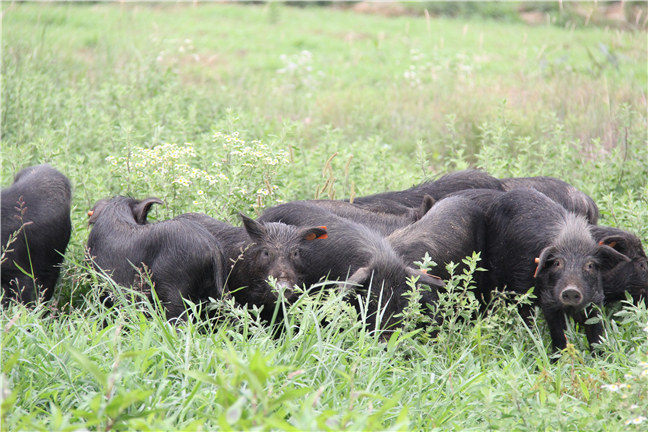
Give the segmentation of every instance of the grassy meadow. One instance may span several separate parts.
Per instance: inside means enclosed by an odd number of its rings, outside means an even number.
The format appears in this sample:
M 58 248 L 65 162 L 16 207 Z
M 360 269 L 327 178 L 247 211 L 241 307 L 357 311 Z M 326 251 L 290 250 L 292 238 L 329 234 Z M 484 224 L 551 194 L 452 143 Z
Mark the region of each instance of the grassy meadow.
M 15 305 L 2 310 L 1 422 L 3 430 L 307 430 L 647 430 L 648 419 L 648 312 L 645 305 L 620 304 L 604 310 L 605 341 L 594 356 L 589 352 L 583 332 L 569 323 L 567 351 L 554 363 L 549 336 L 541 315 L 532 327 L 525 327 L 511 304 L 502 304 L 488 317 L 466 320 L 477 307 L 469 289 L 470 276 L 456 275 L 440 305 L 447 317 L 435 339 L 415 329 L 416 311 L 409 311 L 405 328 L 385 343 L 373 338 L 336 293 L 303 298 L 284 313 L 285 334 L 275 339 L 257 314 L 217 299 L 221 319 L 206 324 L 193 320 L 176 328 L 126 289 L 114 311 L 98 305 L 98 291 L 113 284 L 84 263 L 84 245 L 89 232 L 86 213 L 98 199 L 116 194 L 163 198 L 167 204 L 151 213 L 154 221 L 195 210 L 238 225 L 237 212 L 257 216 L 267 206 L 295 199 L 348 197 L 407 187 L 446 172 L 476 166 L 498 176 L 554 175 L 574 184 L 595 199 L 601 210 L 601 224 L 632 230 L 648 245 L 648 78 L 646 33 L 587 26 L 527 25 L 486 20 L 367 15 L 333 8 L 293 8 L 274 3 L 262 5 L 126 5 L 86 4 L 56 5 L 2 3 L 2 186 L 8 185 L 20 167 L 48 162 L 68 176 L 73 184 L 72 237 L 54 300 L 31 309 Z

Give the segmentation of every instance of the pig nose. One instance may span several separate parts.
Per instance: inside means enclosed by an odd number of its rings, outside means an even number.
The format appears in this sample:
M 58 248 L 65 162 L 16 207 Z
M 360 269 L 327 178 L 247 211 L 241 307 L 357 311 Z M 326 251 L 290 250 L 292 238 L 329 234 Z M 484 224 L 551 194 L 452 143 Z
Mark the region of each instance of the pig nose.
M 296 296 L 296 294 L 292 288 L 294 284 L 290 281 L 285 279 L 280 279 L 282 280 L 277 280 L 276 284 L 276 288 L 283 291 L 283 294 L 286 300 L 292 301 Z
M 583 300 L 583 296 L 580 290 L 573 286 L 568 286 L 561 292 L 560 297 L 561 302 L 565 305 L 572 306 L 577 306 L 581 304 Z
M 276 283 L 276 287 L 282 289 L 289 289 L 293 286 L 292 285 L 287 279 L 278 279 Z

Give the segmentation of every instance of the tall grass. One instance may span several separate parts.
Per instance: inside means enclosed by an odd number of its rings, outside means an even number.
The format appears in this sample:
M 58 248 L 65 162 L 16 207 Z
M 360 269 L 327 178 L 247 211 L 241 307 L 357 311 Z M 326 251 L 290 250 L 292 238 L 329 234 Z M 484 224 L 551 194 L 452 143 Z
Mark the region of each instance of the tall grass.
M 73 234 L 54 301 L 29 309 L 16 305 L 2 309 L 2 426 L 8 430 L 247 429 L 420 429 L 613 430 L 644 427 L 648 388 L 648 313 L 644 305 L 619 304 L 604 311 L 605 341 L 593 356 L 581 331 L 570 322 L 567 351 L 554 363 L 548 334 L 540 316 L 527 328 L 509 303 L 502 303 L 487 317 L 471 319 L 476 305 L 470 294 L 468 275 L 455 275 L 456 289 L 439 302 L 446 318 L 435 337 L 417 328 L 418 311 L 407 310 L 405 328 L 383 343 L 360 324 L 363 318 L 335 292 L 303 298 L 279 315 L 284 332 L 277 337 L 260 320 L 257 313 L 217 299 L 218 319 L 205 323 L 194 304 L 188 322 L 174 327 L 163 319 L 158 308 L 88 268 L 83 257 L 88 231 L 86 211 L 100 198 L 116 194 L 163 197 L 168 205 L 154 212 L 152 220 L 198 210 L 237 224 L 236 212 L 258 213 L 266 206 L 293 199 L 321 197 L 337 198 L 405 187 L 447 171 L 476 165 L 498 176 L 555 175 L 591 194 L 601 208 L 602 223 L 632 230 L 648 243 L 648 160 L 645 33 L 588 28 L 571 29 L 465 20 L 365 16 L 346 11 L 286 8 L 277 6 L 3 5 L 2 64 L 2 184 L 24 165 L 50 162 L 67 175 L 74 185 Z M 107 310 L 98 299 L 102 288 L 117 291 L 116 306 Z

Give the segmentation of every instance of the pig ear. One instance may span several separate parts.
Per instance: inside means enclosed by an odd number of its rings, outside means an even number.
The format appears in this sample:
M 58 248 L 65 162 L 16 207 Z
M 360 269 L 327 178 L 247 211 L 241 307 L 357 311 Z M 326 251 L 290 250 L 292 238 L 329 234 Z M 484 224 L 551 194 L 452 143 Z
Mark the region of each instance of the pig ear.
M 368 279 L 370 275 L 370 271 L 369 267 L 362 267 L 357 270 L 347 279 L 347 283 L 359 285 L 362 285 Z
M 327 230 L 327 226 L 320 226 L 318 227 L 308 228 L 301 230 L 300 236 L 303 240 L 310 241 L 317 239 L 324 239 L 328 238 Z
M 92 225 L 96 222 L 100 214 L 103 209 L 107 204 L 106 200 L 102 199 L 97 202 L 92 209 L 87 212 L 88 220 L 88 224 Z
M 153 197 L 151 198 L 147 198 L 136 203 L 132 208 L 132 212 L 135 219 L 138 224 L 146 224 L 147 220 L 147 216 L 153 204 L 164 204 L 162 200 Z
M 407 267 L 406 270 L 408 276 L 419 277 L 418 283 L 422 283 L 431 287 L 432 288 L 441 288 L 445 286 L 445 284 L 442 279 L 436 276 L 428 274 L 420 270 L 415 269 L 411 267 Z
M 548 261 L 553 253 L 555 253 L 556 249 L 554 246 L 550 246 L 543 249 L 540 254 L 539 257 L 535 258 L 535 262 L 537 266 L 534 273 L 534 279 L 541 272 L 543 271 L 546 266 Z
M 423 217 L 432 208 L 435 203 L 435 199 L 431 196 L 427 194 L 423 197 L 423 201 L 419 208 L 417 212 L 417 215 L 419 219 Z
M 598 245 L 595 255 L 599 260 L 600 264 L 600 268 L 605 271 L 611 269 L 617 265 L 622 262 L 627 262 L 631 261 L 630 258 L 611 247 L 606 245 Z
M 256 242 L 261 242 L 265 237 L 267 233 L 265 227 L 260 223 L 251 218 L 248 217 L 242 213 L 239 213 L 240 218 L 241 218 L 244 225 L 246 231 L 251 239 Z
M 629 245 L 626 237 L 615 235 L 610 235 L 612 236 L 607 236 L 603 238 L 599 241 L 599 245 L 605 245 L 610 247 L 623 254 L 627 253 Z
M 363 285 L 370 276 L 371 272 L 369 267 L 362 267 L 358 269 L 345 281 L 340 282 L 337 286 L 338 290 L 344 292 L 354 290 L 356 287 L 356 285 Z

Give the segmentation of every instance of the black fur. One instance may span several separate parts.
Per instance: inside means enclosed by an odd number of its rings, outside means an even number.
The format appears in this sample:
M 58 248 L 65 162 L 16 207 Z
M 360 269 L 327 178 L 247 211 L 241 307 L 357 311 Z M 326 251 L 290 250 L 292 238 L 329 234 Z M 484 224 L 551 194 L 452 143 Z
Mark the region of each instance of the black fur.
M 2 214 L 1 219 L 1 247 L 5 249 L 11 235 L 20 229 L 23 223 L 27 224 L 8 248 L 1 266 L 3 299 L 3 305 L 13 299 L 23 303 L 30 303 L 41 297 L 46 300 L 50 299 L 59 276 L 61 263 L 70 238 L 71 230 L 70 210 L 71 204 L 71 188 L 69 180 L 54 168 L 46 164 L 26 168 L 18 173 L 12 185 L 2 190 L 1 195 Z M 34 274 L 35 280 L 23 273 L 18 267 Z M 24 213 L 21 220 L 21 201 Z
M 398 229 L 411 224 L 420 219 L 431 208 L 434 203 L 433 199 L 426 195 L 418 208 L 413 209 L 407 208 L 407 213 L 401 214 L 386 213 L 371 211 L 364 208 L 348 202 L 333 200 L 316 200 L 304 201 L 304 203 L 322 208 L 338 216 L 369 227 L 386 236 Z
M 294 202 L 267 209 L 259 220 L 266 221 L 278 221 L 299 226 L 308 225 L 327 225 L 328 239 L 316 244 L 304 252 L 304 261 L 308 264 L 304 271 L 306 285 L 312 285 L 324 278 L 331 280 L 346 280 L 360 286 L 354 290 L 357 294 L 364 292 L 371 287 L 371 301 L 369 315 L 374 318 L 378 308 L 386 310 L 382 322 L 383 328 L 390 328 L 397 323 L 396 314 L 400 313 L 407 304 L 407 299 L 402 295 L 409 290 L 406 281 L 409 276 L 418 276 L 421 283 L 428 284 L 432 290 L 424 294 L 424 303 L 433 303 L 436 299 L 435 289 L 443 285 L 439 281 L 408 266 L 382 235 L 368 227 L 340 217 L 323 208 L 303 202 Z
M 433 181 L 428 181 L 408 189 L 399 191 L 393 191 L 355 198 L 352 203 L 372 211 L 380 211 L 385 213 L 406 214 L 410 209 L 419 207 L 427 194 L 437 201 L 454 192 L 470 189 L 483 189 L 504 190 L 499 180 L 480 170 L 465 170 L 445 175 Z
M 629 292 L 635 302 L 642 300 L 648 303 L 648 259 L 639 238 L 630 232 L 611 227 L 601 226 L 592 226 L 591 230 L 595 240 L 611 247 L 628 257 L 630 261 L 622 261 L 616 266 L 602 273 L 605 298 L 605 302 L 609 303 L 625 299 L 625 292 Z
M 565 313 L 582 323 L 585 319 L 584 310 L 590 304 L 602 304 L 603 298 L 601 272 L 613 267 L 626 257 L 608 247 L 597 245 L 590 231 L 590 226 L 584 218 L 566 210 L 543 194 L 533 189 L 515 189 L 497 198 L 490 207 L 487 214 L 487 253 L 494 285 L 521 294 L 535 286 L 535 294 L 550 329 L 553 346 L 559 349 L 565 348 Z M 584 324 L 589 343 L 597 343 L 602 333 L 601 324 Z M 523 315 L 527 315 L 530 310 L 524 309 Z
M 520 188 L 532 188 L 546 195 L 569 211 L 585 216 L 591 224 L 596 224 L 599 216 L 599 210 L 592 198 L 564 181 L 551 177 L 504 178 L 500 180 L 483 171 L 477 170 L 465 170 L 445 175 L 434 181 L 429 181 L 405 190 L 387 192 L 355 198 L 353 203 L 370 211 L 406 215 L 414 208 L 418 207 L 426 194 L 430 196 L 437 201 L 456 192 L 474 189 L 489 189 L 499 191 L 508 191 Z
M 422 219 L 415 223 L 400 229 L 391 234 L 388 239 L 396 251 L 404 258 L 407 263 L 413 263 L 421 260 L 426 252 L 437 265 L 429 272 L 444 279 L 450 278 L 446 268 L 446 264 L 452 262 L 460 264 L 456 272 L 462 271 L 464 267 L 461 263 L 463 259 L 475 252 L 481 252 L 481 266 L 486 265 L 485 252 L 486 230 L 485 214 L 482 208 L 471 200 L 460 196 L 455 196 L 440 200 Z M 477 287 L 482 287 L 482 272 L 477 272 L 474 277 Z
M 503 186 L 506 191 L 521 188 L 532 188 L 542 193 L 569 211 L 586 217 L 591 224 L 596 224 L 599 217 L 599 211 L 597 206 L 593 199 L 570 184 L 556 178 L 543 176 L 537 177 L 515 178 L 505 178 L 501 180 Z
M 144 267 L 149 271 L 157 295 L 166 309 L 167 319 L 182 317 L 185 309 L 182 297 L 198 303 L 205 301 L 210 297 L 219 298 L 223 293 L 225 262 L 221 246 L 203 226 L 182 217 L 149 224 L 145 220 L 152 203 L 162 203 L 156 197 L 143 200 L 119 196 L 98 201 L 93 208 L 89 221 L 92 226 L 87 245 L 94 266 L 108 273 L 114 281 L 123 286 L 140 285 L 143 289 L 147 279 L 141 277 Z M 150 297 L 150 291 L 146 288 L 146 292 Z
M 497 198 L 504 194 L 505 192 L 499 190 L 487 189 L 472 189 L 468 190 L 457 191 L 447 196 L 450 197 L 461 197 L 466 199 L 478 207 L 484 212 L 488 211 L 487 210 Z

